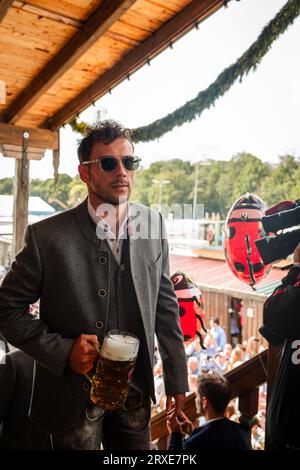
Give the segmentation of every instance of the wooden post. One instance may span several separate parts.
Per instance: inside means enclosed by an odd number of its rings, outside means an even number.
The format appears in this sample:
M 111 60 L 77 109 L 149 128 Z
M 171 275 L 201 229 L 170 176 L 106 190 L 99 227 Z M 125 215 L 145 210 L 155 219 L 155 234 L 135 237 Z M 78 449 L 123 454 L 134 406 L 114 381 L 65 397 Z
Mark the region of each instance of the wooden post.
M 250 391 L 240 396 L 239 397 L 239 410 L 241 414 L 240 419 L 240 423 L 245 425 L 248 429 L 249 435 L 249 441 L 251 444 L 251 436 L 253 423 L 252 421 L 258 411 L 259 390 L 258 386 Z
M 57 149 L 53 149 L 53 159 L 54 177 L 54 182 L 57 183 L 58 181 L 59 175 L 58 170 L 59 172 L 60 154 L 60 136 L 59 131 L 57 132 L 58 138 L 58 145 Z
M 15 164 L 14 193 L 13 220 L 13 235 L 12 260 L 22 247 L 24 234 L 28 221 L 29 173 L 29 167 L 30 159 L 41 160 L 44 155 L 45 149 L 49 148 L 54 150 L 54 169 L 57 175 L 59 162 L 59 131 L 53 132 L 45 129 L 21 127 L 0 122 L 0 143 L 2 146 L 3 157 L 16 158 Z
M 25 230 L 28 223 L 28 208 L 29 186 L 29 166 L 28 153 L 27 155 L 29 132 L 23 132 L 23 144 L 22 159 L 16 159 L 15 162 L 14 195 L 13 218 L 13 235 L 12 260 L 13 260 L 22 247 Z
M 258 406 L 259 390 L 258 386 L 250 391 L 244 394 L 239 397 L 239 410 L 242 416 L 250 420 L 256 415 L 258 411 Z

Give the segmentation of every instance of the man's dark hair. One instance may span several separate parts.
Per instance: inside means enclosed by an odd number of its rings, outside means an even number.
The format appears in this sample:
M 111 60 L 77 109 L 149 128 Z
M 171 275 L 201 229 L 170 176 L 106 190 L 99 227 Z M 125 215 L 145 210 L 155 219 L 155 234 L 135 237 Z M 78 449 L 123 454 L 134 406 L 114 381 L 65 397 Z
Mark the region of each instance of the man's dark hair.
M 215 317 L 211 319 L 213 320 L 212 321 L 218 325 L 219 325 L 219 318 Z
M 85 161 L 89 161 L 92 149 L 95 142 L 101 142 L 107 145 L 113 142 L 118 138 L 123 137 L 127 139 L 132 145 L 134 148 L 131 138 L 131 133 L 130 129 L 126 128 L 116 121 L 112 120 L 105 120 L 97 123 L 92 127 L 88 127 L 85 132 L 85 135 L 83 139 L 79 140 L 77 152 L 80 163 Z
M 200 397 L 204 397 L 208 399 L 211 405 L 215 412 L 219 414 L 224 413 L 228 404 L 230 400 L 231 394 L 231 388 L 228 380 L 224 377 L 214 372 L 210 372 L 205 374 L 200 375 L 198 379 L 198 392 Z

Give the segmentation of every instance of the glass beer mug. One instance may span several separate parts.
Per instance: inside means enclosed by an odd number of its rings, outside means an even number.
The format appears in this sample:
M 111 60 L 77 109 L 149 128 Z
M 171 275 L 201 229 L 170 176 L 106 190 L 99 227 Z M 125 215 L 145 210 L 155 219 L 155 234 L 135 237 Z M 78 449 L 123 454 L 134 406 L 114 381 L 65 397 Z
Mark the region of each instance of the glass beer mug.
M 120 330 L 110 330 L 106 335 L 99 353 L 99 357 L 96 371 L 92 379 L 87 375 L 91 383 L 90 398 L 93 404 L 105 410 L 111 410 L 121 408 L 125 402 L 129 388 L 129 381 L 133 372 L 138 352 L 140 342 L 138 338 L 129 332 Z

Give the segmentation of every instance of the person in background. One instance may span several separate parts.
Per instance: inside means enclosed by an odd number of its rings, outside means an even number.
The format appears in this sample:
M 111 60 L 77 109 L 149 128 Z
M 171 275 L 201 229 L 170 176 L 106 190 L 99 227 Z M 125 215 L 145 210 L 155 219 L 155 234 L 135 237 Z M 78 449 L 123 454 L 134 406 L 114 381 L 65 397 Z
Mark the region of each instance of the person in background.
M 170 413 L 167 422 L 168 429 L 171 434 L 171 440 L 169 450 L 176 451 L 182 450 L 192 452 L 202 450 L 206 451 L 211 450 L 251 450 L 250 436 L 248 430 L 240 424 L 230 420 L 225 415 L 226 409 L 230 400 L 231 392 L 230 385 L 226 378 L 215 373 L 208 373 L 200 376 L 198 380 L 198 389 L 196 402 L 198 411 L 206 419 L 206 423 L 191 432 L 191 424 L 187 417 L 181 412 L 181 420 Z M 190 436 L 183 442 L 183 434 L 192 432 Z
M 229 361 L 223 352 L 219 352 L 216 356 L 215 358 L 215 362 L 219 369 L 219 373 L 222 375 L 223 375 L 227 372 L 228 364 Z
M 203 352 L 206 356 L 214 357 L 217 352 L 217 348 L 215 339 L 211 333 L 209 332 L 205 334 L 205 336 L 203 342 L 205 348 Z
M 197 357 L 192 356 L 188 358 L 187 362 L 188 374 L 193 374 L 198 375 L 199 373 L 199 365 Z
M 239 366 L 243 363 L 242 359 L 243 359 L 242 355 L 242 351 L 240 348 L 236 347 L 232 349 L 232 351 L 228 366 L 228 371 L 233 369 Z
M 235 346 L 239 343 L 241 342 L 242 330 L 242 322 L 240 313 L 236 310 L 231 308 L 230 310 L 229 308 L 230 320 L 230 336 L 232 345 Z M 240 304 L 238 304 L 237 308 L 240 309 Z
M 225 331 L 219 324 L 219 318 L 213 317 L 210 321 L 210 334 L 214 337 L 217 349 L 219 352 L 222 351 L 227 341 L 227 337 Z
M 188 379 L 189 386 L 190 390 L 191 393 L 195 393 L 197 392 L 198 382 L 198 375 L 194 374 L 189 374 Z
M 199 357 L 203 351 L 203 350 L 198 337 L 195 338 L 195 339 L 185 346 L 186 357 L 187 356 L 188 357 L 192 356 Z
M 254 336 L 251 336 L 247 341 L 245 356 L 245 360 L 248 360 L 255 356 L 259 353 L 260 340 Z
M 239 423 L 239 413 L 237 409 L 237 407 L 235 403 L 235 400 L 231 400 L 228 405 L 225 412 L 225 416 L 229 419 L 238 423 Z
M 242 344 L 238 343 L 235 347 L 235 348 L 240 350 L 241 354 L 241 361 L 244 362 L 245 362 L 246 358 L 246 346 L 245 346 Z
M 163 365 L 161 359 L 160 360 L 159 358 L 154 367 L 154 385 L 155 389 L 156 401 L 158 403 L 160 403 L 160 399 L 165 396 L 165 389 L 163 375 Z
M 230 360 L 233 347 L 232 346 L 230 343 L 229 343 L 225 344 L 225 345 L 223 349 L 223 352 L 228 360 Z

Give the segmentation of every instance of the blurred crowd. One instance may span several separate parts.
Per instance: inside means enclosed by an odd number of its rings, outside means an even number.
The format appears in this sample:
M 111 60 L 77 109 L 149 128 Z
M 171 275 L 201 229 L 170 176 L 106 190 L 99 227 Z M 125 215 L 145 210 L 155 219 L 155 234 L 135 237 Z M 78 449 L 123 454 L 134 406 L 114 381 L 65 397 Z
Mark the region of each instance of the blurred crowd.
M 234 346 L 227 341 L 227 336 L 224 329 L 220 326 L 218 318 L 213 318 L 210 322 L 209 328 L 204 337 L 203 342 L 206 349 L 202 349 L 198 336 L 185 346 L 187 361 L 189 384 L 191 393 L 197 391 L 198 376 L 203 373 L 210 371 L 223 375 L 244 363 L 265 349 L 259 338 L 251 336 L 248 340 Z M 263 450 L 265 434 L 266 391 L 266 383 L 259 388 L 259 399 L 258 412 L 255 419 L 255 423 L 252 428 L 252 448 L 255 450 Z M 152 407 L 152 417 L 165 409 L 166 399 L 164 387 L 162 362 L 159 353 L 158 348 L 156 348 L 156 352 L 154 372 L 156 397 L 157 404 Z M 235 421 L 239 422 L 238 399 L 230 401 L 227 409 L 226 416 Z M 195 425 L 199 425 L 203 424 L 202 418 L 196 421 Z

